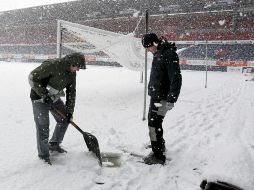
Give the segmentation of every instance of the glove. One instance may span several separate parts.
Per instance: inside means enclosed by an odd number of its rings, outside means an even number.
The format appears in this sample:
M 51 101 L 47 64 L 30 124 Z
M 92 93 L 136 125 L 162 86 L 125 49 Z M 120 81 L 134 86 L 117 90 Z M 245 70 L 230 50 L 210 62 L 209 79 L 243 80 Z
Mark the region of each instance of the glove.
M 66 119 L 69 124 L 71 122 L 73 118 L 73 114 L 71 113 L 66 113 Z
M 174 106 L 174 103 L 168 102 L 167 101 L 166 106 L 167 110 L 171 110 Z
M 53 101 L 49 95 L 46 95 L 43 99 L 43 103 L 45 103 L 49 105 L 50 105 L 54 102 Z

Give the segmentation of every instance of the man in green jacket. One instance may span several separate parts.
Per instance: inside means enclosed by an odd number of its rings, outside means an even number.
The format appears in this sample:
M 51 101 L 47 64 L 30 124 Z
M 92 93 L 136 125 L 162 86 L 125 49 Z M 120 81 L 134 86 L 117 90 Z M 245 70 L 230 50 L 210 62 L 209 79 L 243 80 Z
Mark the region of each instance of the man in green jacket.
M 29 82 L 31 89 L 30 97 L 32 101 L 33 111 L 36 128 L 37 145 L 38 153 L 39 158 L 51 165 L 50 157 L 49 151 L 56 151 L 60 153 L 66 152 L 60 145 L 63 139 L 69 123 L 72 119 L 72 116 L 74 111 L 76 95 L 76 71 L 79 71 L 79 69 L 86 69 L 85 58 L 81 53 L 73 53 L 68 55 L 61 59 L 53 59 L 44 61 L 41 65 L 34 69 L 29 75 Z M 57 123 L 52 137 L 49 142 L 49 113 L 50 111 Z M 54 110 L 52 106 L 66 113 L 67 119 L 65 120 Z M 66 102 L 64 103 L 60 97 L 64 97 L 66 93 Z

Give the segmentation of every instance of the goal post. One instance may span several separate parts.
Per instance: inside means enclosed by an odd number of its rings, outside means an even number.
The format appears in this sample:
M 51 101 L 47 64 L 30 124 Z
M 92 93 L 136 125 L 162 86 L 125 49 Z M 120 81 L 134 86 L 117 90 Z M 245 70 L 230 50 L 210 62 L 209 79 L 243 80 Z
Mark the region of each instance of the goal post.
M 61 26 L 61 22 L 59 19 L 57 22 L 57 58 L 61 58 L 61 46 L 62 40 L 61 42 L 62 34 L 61 30 L 62 30 Z
M 58 20 L 57 25 L 57 56 L 59 58 L 68 52 L 75 52 L 77 51 L 94 57 L 94 59 L 101 61 L 105 61 L 118 63 L 123 66 L 131 70 L 138 71 L 143 70 L 145 57 L 143 53 L 143 48 L 140 41 L 140 38 L 136 38 L 133 33 L 127 34 L 128 35 L 123 34 L 100 29 L 76 23 L 66 21 L 62 20 Z

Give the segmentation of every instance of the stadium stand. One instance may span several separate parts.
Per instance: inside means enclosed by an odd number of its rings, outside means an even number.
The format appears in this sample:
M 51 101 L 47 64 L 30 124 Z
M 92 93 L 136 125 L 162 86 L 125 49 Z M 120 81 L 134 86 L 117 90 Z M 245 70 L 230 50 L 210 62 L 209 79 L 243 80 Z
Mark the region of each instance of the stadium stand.
M 107 0 L 103 1 L 83 0 L 44 6 L 1 12 L 0 13 L 0 60 L 6 60 L 7 55 L 11 55 L 15 54 L 20 55 L 28 54 L 41 55 L 52 55 L 56 54 L 56 35 L 57 19 L 61 19 L 115 32 L 119 32 L 125 34 L 133 32 L 140 17 L 134 16 L 135 10 L 141 15 L 145 9 L 149 9 L 150 16 L 149 21 L 150 30 L 160 35 L 164 35 L 169 41 L 196 41 L 219 40 L 254 40 L 254 1 L 250 0 L 240 1 L 234 4 L 229 3 L 217 4 L 207 4 L 207 1 L 199 1 L 195 0 L 189 1 L 179 1 L 178 5 L 169 6 L 167 0 L 153 1 L 131 1 L 133 0 L 119 1 Z M 223 44 L 219 45 L 209 44 L 207 55 L 209 59 L 218 60 L 237 60 L 254 61 L 254 48 L 252 43 L 248 44 Z M 205 55 L 205 45 L 196 45 L 180 53 L 181 59 L 204 59 Z M 136 36 L 140 37 L 144 32 L 145 23 L 143 18 L 136 32 Z M 187 47 L 191 45 L 177 44 L 178 48 Z M 64 54 L 71 51 L 65 48 Z

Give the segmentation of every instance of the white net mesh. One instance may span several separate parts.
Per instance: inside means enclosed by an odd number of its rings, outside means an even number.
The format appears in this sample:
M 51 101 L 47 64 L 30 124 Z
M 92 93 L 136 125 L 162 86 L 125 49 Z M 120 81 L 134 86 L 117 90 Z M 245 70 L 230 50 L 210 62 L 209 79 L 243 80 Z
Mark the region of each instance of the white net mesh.
M 114 61 L 127 68 L 133 70 L 139 71 L 143 70 L 145 58 L 145 51 L 142 46 L 140 38 L 137 38 L 132 34 L 125 35 L 95 28 L 65 21 L 61 21 L 62 35 L 62 46 L 72 50 L 73 51 L 82 52 L 86 54 L 91 54 L 99 56 L 104 54 L 108 55 L 109 61 Z M 151 63 L 152 55 L 148 55 L 148 63 Z

